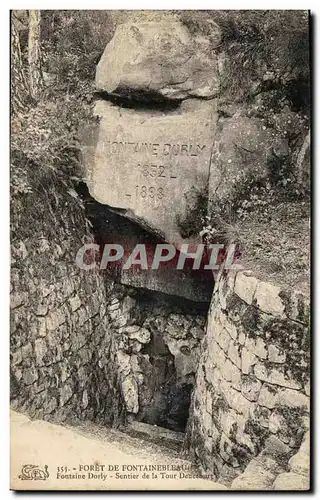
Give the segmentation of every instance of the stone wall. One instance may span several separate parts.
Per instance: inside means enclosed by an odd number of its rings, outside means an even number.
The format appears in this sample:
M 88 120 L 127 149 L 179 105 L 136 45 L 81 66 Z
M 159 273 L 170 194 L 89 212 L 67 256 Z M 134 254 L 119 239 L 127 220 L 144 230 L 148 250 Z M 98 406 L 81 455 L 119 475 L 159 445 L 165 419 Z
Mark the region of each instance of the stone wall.
M 118 390 L 117 372 L 114 368 L 112 353 L 112 333 L 105 307 L 106 299 L 106 279 L 100 275 L 80 270 L 74 262 L 74 255 L 83 243 L 77 237 L 86 227 L 77 227 L 71 234 L 61 225 L 64 238 L 59 238 L 59 242 L 31 236 L 23 241 L 15 242 L 12 246 L 11 293 L 11 398 L 13 408 L 26 412 L 33 418 L 42 418 L 48 420 L 74 422 L 80 419 L 87 419 L 110 424 L 115 423 L 121 415 L 121 396 Z
M 133 419 L 179 431 L 184 430 L 189 414 L 190 397 L 194 384 L 200 352 L 200 342 L 204 335 L 204 326 L 207 312 L 200 309 L 201 305 L 163 294 L 119 285 L 115 285 L 108 298 L 107 307 L 114 340 L 113 348 L 116 356 L 118 373 L 129 419 Z
M 310 394 L 309 377 L 309 305 L 305 297 L 297 292 L 283 290 L 267 282 L 260 281 L 246 271 L 224 272 L 218 277 L 209 311 L 206 335 L 201 346 L 201 354 L 188 431 L 188 438 L 191 450 L 204 467 L 230 483 L 232 479 L 241 474 L 252 459 L 262 454 L 275 460 L 279 473 L 282 466 L 285 471 L 288 460 L 298 449 L 309 424 L 309 398 Z

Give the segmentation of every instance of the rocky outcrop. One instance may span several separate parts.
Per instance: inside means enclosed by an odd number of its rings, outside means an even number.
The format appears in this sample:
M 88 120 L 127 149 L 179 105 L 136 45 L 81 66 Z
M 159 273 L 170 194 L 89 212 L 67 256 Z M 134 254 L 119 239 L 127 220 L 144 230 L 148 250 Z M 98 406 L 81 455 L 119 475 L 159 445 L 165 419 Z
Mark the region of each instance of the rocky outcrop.
M 212 98 L 217 96 L 219 89 L 218 67 L 217 56 L 214 51 L 214 47 L 219 45 L 221 38 L 220 28 L 213 22 L 211 41 L 201 36 L 192 37 L 185 26 L 174 20 L 164 20 L 159 22 L 130 22 L 118 26 L 113 38 L 106 47 L 97 68 L 96 85 L 98 89 L 112 93 L 121 94 L 142 93 L 159 95 L 167 99 L 184 99 L 192 97 L 205 98 Z
M 11 407 L 27 413 L 32 417 L 61 422 L 76 422 L 84 419 L 111 424 L 121 420 L 123 404 L 115 367 L 115 361 L 112 355 L 112 335 L 105 306 L 106 298 L 105 278 L 101 275 L 80 270 L 73 261 L 73 248 L 83 244 L 76 234 L 67 232 L 66 226 L 62 230 L 64 237 L 60 244 L 46 239 L 37 240 L 32 237 L 14 244 L 12 248 L 11 291 Z M 86 229 L 85 225 L 76 229 L 81 233 Z

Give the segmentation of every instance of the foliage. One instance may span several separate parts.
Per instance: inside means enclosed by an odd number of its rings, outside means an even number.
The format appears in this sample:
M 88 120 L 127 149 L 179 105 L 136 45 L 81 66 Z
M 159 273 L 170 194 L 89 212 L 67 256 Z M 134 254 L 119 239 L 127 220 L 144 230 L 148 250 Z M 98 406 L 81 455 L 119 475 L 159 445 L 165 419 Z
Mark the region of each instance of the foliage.
M 11 206 L 12 238 L 19 237 L 32 224 L 35 231 L 44 229 L 54 234 L 59 218 L 65 204 L 65 199 L 69 200 L 70 210 L 82 203 L 73 188 L 81 175 L 79 160 L 81 149 L 77 133 L 90 118 L 90 107 L 85 105 L 75 97 L 68 97 L 52 100 L 44 99 L 25 113 L 13 117 L 11 127 L 12 134 L 11 145 L 11 194 L 13 202 Z M 40 223 L 35 226 L 35 221 Z
M 234 98 L 237 102 L 246 102 L 263 90 L 273 88 L 278 89 L 297 106 L 304 109 L 308 106 L 309 60 L 309 23 L 307 11 L 263 10 L 236 10 L 232 11 L 215 10 L 211 11 L 183 11 L 181 19 L 191 31 L 208 35 L 210 31 L 210 20 L 215 21 L 220 27 L 222 31 L 222 42 L 218 50 L 227 54 L 226 62 L 222 75 L 222 84 L 223 92 L 228 99 Z M 300 87 L 296 88 L 299 81 Z
M 45 231 L 55 239 L 63 220 L 67 220 L 63 212 L 68 211 L 70 222 L 82 218 L 79 209 L 82 203 L 74 188 L 81 179 L 80 161 L 81 147 L 80 134 L 92 118 L 93 84 L 95 66 L 111 34 L 112 26 L 108 20 L 108 12 L 86 11 L 41 11 L 41 44 L 44 85 L 36 101 L 28 101 L 24 112 L 13 115 L 11 123 L 11 195 L 13 202 L 11 208 L 12 239 L 20 238 L 33 227 L 35 232 Z M 21 29 L 20 36 L 23 61 L 27 69 L 27 29 Z

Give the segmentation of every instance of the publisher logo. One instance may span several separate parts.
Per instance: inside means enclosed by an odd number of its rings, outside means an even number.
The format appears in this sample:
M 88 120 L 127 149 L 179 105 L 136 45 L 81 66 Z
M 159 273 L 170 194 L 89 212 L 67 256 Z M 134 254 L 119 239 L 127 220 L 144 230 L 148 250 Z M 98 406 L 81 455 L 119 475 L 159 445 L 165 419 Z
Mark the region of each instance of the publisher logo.
M 45 480 L 49 477 L 48 466 L 46 465 L 45 464 L 44 469 L 40 469 L 39 466 L 35 465 L 27 464 L 22 467 L 21 473 L 18 477 L 22 480 Z

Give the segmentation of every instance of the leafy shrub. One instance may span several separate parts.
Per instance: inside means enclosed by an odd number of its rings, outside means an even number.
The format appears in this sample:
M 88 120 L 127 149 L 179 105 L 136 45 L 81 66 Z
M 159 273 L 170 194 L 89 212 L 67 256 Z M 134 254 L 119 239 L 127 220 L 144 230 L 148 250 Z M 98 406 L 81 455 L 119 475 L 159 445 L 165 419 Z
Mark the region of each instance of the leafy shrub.
M 45 230 L 54 237 L 59 226 L 59 217 L 65 209 L 65 203 L 69 204 L 70 214 L 72 219 L 72 209 L 78 207 L 81 202 L 74 188 L 81 175 L 79 160 L 81 146 L 77 134 L 78 130 L 90 119 L 91 115 L 89 106 L 73 97 L 67 96 L 56 100 L 42 100 L 26 113 L 13 117 L 11 131 L 11 195 L 12 199 L 11 210 L 12 238 L 21 238 L 23 233 L 30 231 L 30 224 L 34 229 L 35 233 Z
M 308 106 L 309 68 L 309 20 L 307 11 L 253 10 L 214 10 L 210 11 L 183 11 L 180 18 L 192 32 L 208 35 L 210 31 L 210 24 L 207 20 L 213 20 L 219 25 L 222 31 L 222 43 L 218 50 L 227 54 L 226 63 L 222 76 L 222 93 L 228 100 L 234 99 L 238 102 L 246 102 L 263 89 L 277 88 L 291 100 L 303 102 L 304 110 Z M 296 90 L 298 81 L 305 83 L 299 87 L 305 91 L 302 99 L 301 92 L 292 92 L 292 87 Z
M 42 44 L 44 57 L 43 66 L 44 71 L 50 76 L 61 91 L 77 92 L 79 83 L 88 82 L 94 82 L 96 66 L 103 52 L 106 45 L 111 38 L 115 28 L 107 11 L 88 11 L 84 10 L 52 11 L 42 11 Z

